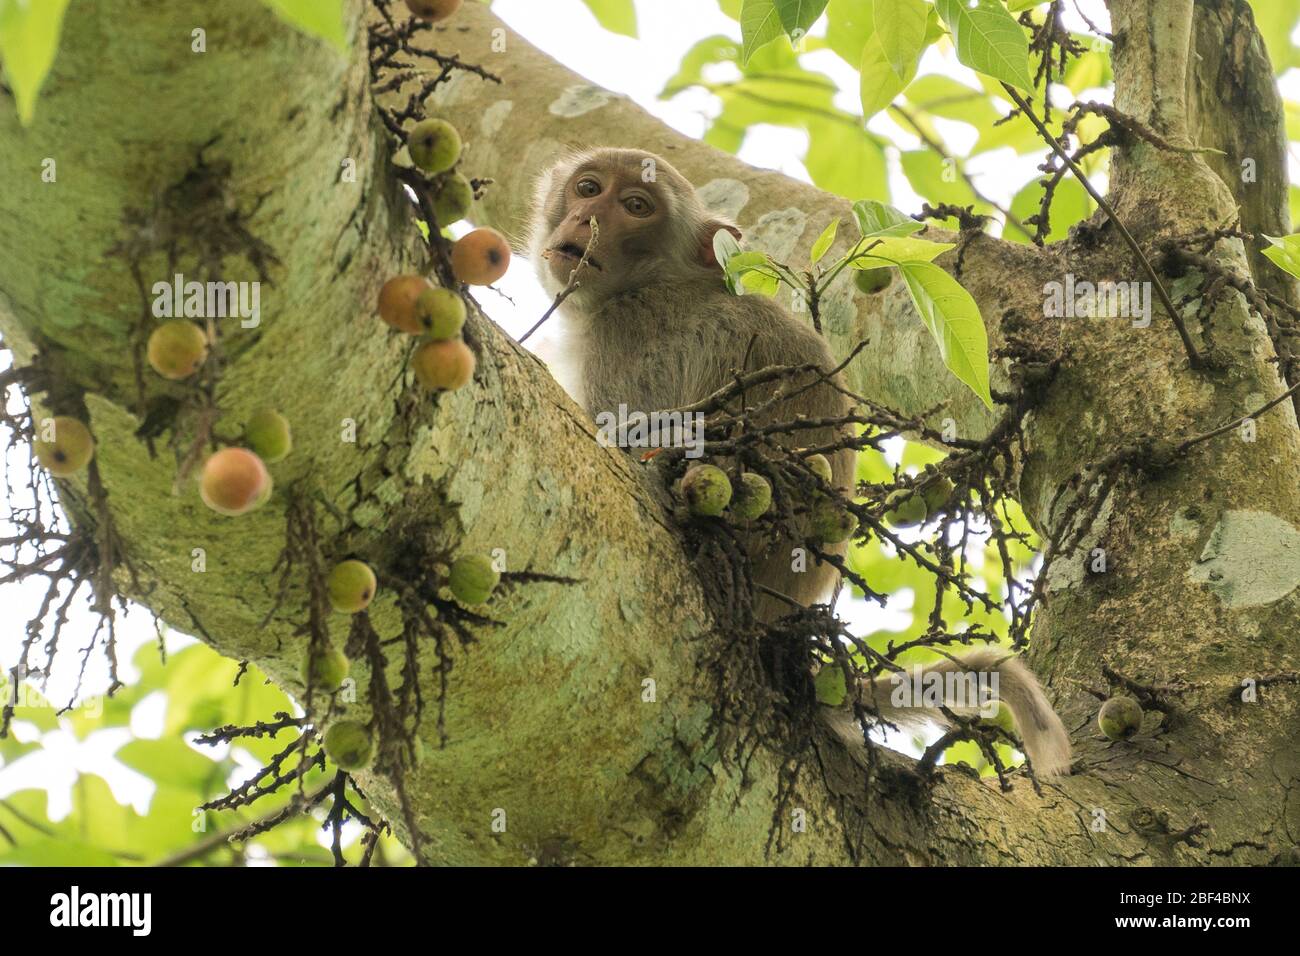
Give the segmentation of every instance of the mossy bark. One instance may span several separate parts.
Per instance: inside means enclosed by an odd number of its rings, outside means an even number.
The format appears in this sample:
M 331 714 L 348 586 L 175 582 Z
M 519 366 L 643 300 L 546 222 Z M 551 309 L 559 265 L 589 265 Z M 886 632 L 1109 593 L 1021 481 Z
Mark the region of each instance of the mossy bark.
M 915 789 L 900 757 L 886 756 L 866 786 L 862 755 L 819 733 L 795 794 L 777 806 L 781 758 L 760 750 L 744 783 L 708 733 L 714 690 L 701 664 L 714 652 L 710 613 L 662 499 L 626 456 L 596 446 L 590 426 L 537 362 L 481 316 L 466 327 L 481 370 L 469 389 L 433 400 L 402 376 L 407 343 L 380 327 L 371 309 L 384 278 L 423 266 L 422 251 L 369 95 L 362 4 L 352 3 L 353 53 L 345 58 L 281 25 L 260 4 L 73 0 L 59 56 L 31 129 L 20 129 L 11 103 L 0 103 L 0 328 L 19 365 L 39 358 L 68 389 L 85 391 L 114 522 L 153 590 L 135 596 L 170 622 L 298 690 L 305 592 L 296 586 L 268 626 L 287 495 L 307 496 L 342 518 L 323 517 L 327 557 L 358 553 L 383 571 L 413 573 L 409 556 L 504 550 L 508 568 L 572 576 L 579 584 L 518 587 L 490 608 L 503 624 L 455 655 L 445 718 L 451 742 L 440 750 L 432 707 L 422 731 L 428 756 L 406 784 L 429 861 L 444 863 L 1198 863 L 1278 861 L 1300 832 L 1297 685 L 1278 681 L 1250 705 L 1234 701 L 1241 680 L 1299 671 L 1300 433 L 1289 405 L 1259 420 L 1257 441 L 1215 438 L 1161 477 L 1130 472 L 1116 487 L 1092 537 L 1109 559 L 1105 574 L 1088 573 L 1081 553 L 1057 571 L 1030 657 L 1076 734 L 1077 774 L 1037 795 L 1024 783 L 1003 795 L 953 770 L 928 790 Z M 968 244 L 961 279 L 980 302 L 995 348 L 1011 335 L 1064 357 L 1061 373 L 1026 423 L 1021 498 L 1041 532 L 1052 535 L 1070 498 L 1051 500 L 1084 465 L 1143 435 L 1193 435 L 1249 411 L 1283 389 L 1269 332 L 1233 293 L 1191 334 L 1227 360 L 1208 372 L 1190 369 L 1169 317 L 1156 310 L 1151 326 L 1043 319 L 1043 285 L 1067 274 L 1144 280 L 1133 256 L 1102 215 L 1045 251 L 980 237 Z M 632 145 L 665 154 L 762 246 L 783 256 L 806 247 L 846 202 L 682 138 L 624 99 L 597 89 L 527 45 L 476 3 L 431 41 L 502 76 L 501 87 L 458 73 L 428 104 L 462 129 L 469 173 L 495 179 L 479 218 L 520 237 L 535 175 L 566 145 Z M 273 505 L 238 521 L 208 513 L 168 452 L 151 459 L 134 433 L 142 421 L 131 350 L 145 307 L 131 265 L 152 283 L 178 272 L 254 281 L 257 248 L 274 254 L 260 328 L 224 327 L 227 356 L 217 392 L 226 433 L 256 407 L 275 405 L 294 422 L 296 452 L 275 470 Z M 1246 6 L 1223 0 L 1115 0 L 1117 104 L 1179 146 L 1257 144 L 1277 163 L 1282 155 L 1275 90 Z M 963 437 L 980 437 L 994 420 L 947 373 L 899 287 L 877 295 L 832 298 L 824 317 L 841 354 L 865 336 L 873 342 L 849 372 L 855 388 L 910 414 L 946 401 Z M 1229 161 L 1138 144 L 1118 151 L 1112 201 L 1155 262 L 1162 239 L 1225 223 L 1242 197 Z M 1102 662 L 1141 684 L 1181 684 L 1165 720 L 1126 745 L 1100 741 L 1091 723 Z M 1209 37 L 1228 27 L 1253 54 L 1223 59 L 1256 110 L 1242 114 L 1218 90 Z M 1274 170 L 1251 197 L 1260 225 L 1279 225 L 1284 175 Z M 1290 294 L 1289 285 L 1230 242 L 1218 250 L 1225 263 Z M 403 826 L 390 782 L 362 775 L 369 793 Z M 372 611 L 381 634 L 399 627 L 390 588 Z M 57 160 L 58 182 L 41 182 L 45 158 Z M 191 51 L 194 28 L 206 30 L 207 53 Z M 207 571 L 191 571 L 193 548 L 206 550 Z M 75 506 L 86 489 L 74 480 L 62 489 Z M 775 815 L 786 834 L 769 845 Z

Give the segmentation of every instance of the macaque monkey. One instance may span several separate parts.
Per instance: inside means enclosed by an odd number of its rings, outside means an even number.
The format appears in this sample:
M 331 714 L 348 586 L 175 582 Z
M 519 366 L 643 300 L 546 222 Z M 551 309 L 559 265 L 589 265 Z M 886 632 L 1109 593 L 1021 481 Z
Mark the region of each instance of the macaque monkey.
M 698 402 L 732 382 L 736 373 L 780 365 L 812 364 L 828 372 L 836 366 L 824 339 L 780 304 L 762 295 L 734 296 L 726 289 L 714 251 L 714 234 L 724 229 L 739 237 L 739 228 L 706 211 L 691 184 L 664 159 L 638 150 L 598 149 L 570 156 L 551 169 L 539 186 L 530 251 L 543 286 L 554 296 L 565 288 L 588 247 L 594 221 L 599 232 L 576 289 L 561 307 L 560 353 L 551 364 L 559 380 L 589 414 L 665 411 Z M 800 541 L 751 548 L 754 581 L 804 606 L 829 599 L 838 575 L 836 568 L 807 555 L 805 570 L 793 570 Z M 767 421 L 843 416 L 851 406 L 847 397 L 823 381 L 774 406 Z M 842 449 L 830 456 L 834 487 L 850 493 L 854 483 L 854 452 Z M 756 587 L 756 615 L 771 620 L 791 610 L 788 603 Z M 791 446 L 816 447 L 836 439 L 832 429 L 800 430 L 782 441 Z M 745 396 L 750 407 L 770 397 L 774 387 L 791 386 L 788 379 Z M 818 380 L 808 374 L 796 379 L 799 387 Z
M 759 295 L 734 296 L 727 290 L 714 251 L 714 236 L 723 229 L 740 238 L 737 226 L 707 211 L 690 183 L 663 158 L 640 150 L 601 148 L 568 155 L 542 176 L 537 189 L 530 242 L 531 257 L 543 286 L 554 297 L 568 286 L 585 253 L 589 257 L 577 276 L 578 285 L 560 307 L 558 345 L 549 365 L 559 381 L 593 418 L 602 413 L 665 411 L 697 403 L 732 382 L 737 373 L 779 365 L 814 365 L 829 373 L 836 365 L 823 338 L 774 299 Z M 770 621 L 790 611 L 790 599 L 802 605 L 828 601 L 837 581 L 837 569 L 808 555 L 805 570 L 794 570 L 797 540 L 751 545 L 756 618 Z M 998 669 L 1001 688 L 1040 773 L 1068 763 L 1069 741 L 1032 675 L 1018 662 L 979 658 L 975 663 Z M 788 399 L 773 405 L 768 421 L 833 418 L 845 415 L 852 404 L 842 392 L 817 376 L 804 375 Z M 834 487 L 850 495 L 855 485 L 855 453 L 844 448 L 830 455 Z M 815 447 L 833 442 L 841 433 L 827 428 L 797 431 L 782 440 L 790 447 Z M 745 398 L 752 408 L 789 381 L 781 381 Z M 888 688 L 863 687 L 864 698 L 889 702 Z M 589 251 L 595 223 L 597 238 Z

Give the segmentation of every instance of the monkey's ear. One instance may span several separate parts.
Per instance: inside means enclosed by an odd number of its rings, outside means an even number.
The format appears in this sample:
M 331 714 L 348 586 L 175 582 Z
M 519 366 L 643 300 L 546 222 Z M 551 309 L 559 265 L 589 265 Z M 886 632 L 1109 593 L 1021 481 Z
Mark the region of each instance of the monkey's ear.
M 714 248 L 714 238 L 719 231 L 725 230 L 732 234 L 738 242 L 742 237 L 742 231 L 734 224 L 718 219 L 713 219 L 705 222 L 700 231 L 699 238 L 699 257 L 702 264 L 708 267 L 715 267 L 719 265 Z

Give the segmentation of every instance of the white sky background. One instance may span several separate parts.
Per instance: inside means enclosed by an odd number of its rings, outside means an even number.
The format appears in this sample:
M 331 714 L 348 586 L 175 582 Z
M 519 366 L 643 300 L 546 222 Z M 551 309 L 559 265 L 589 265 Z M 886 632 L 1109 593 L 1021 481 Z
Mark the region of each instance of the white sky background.
M 693 90 L 666 102 L 656 98 L 690 46 L 707 35 L 727 34 L 739 41 L 739 26 L 720 12 L 714 0 L 637 0 L 640 39 L 619 37 L 602 30 L 581 0 L 496 0 L 494 10 L 526 39 L 594 82 L 628 96 L 686 136 L 699 137 L 718 108 L 707 93 Z M 129 738 L 125 729 L 96 734 L 88 742 L 77 742 L 70 732 L 48 735 L 46 750 L 0 770 L 0 797 L 32 786 L 51 789 L 50 810 L 57 819 L 69 810 L 68 791 L 78 771 L 105 776 L 117 797 L 145 810 L 153 787 L 146 778 L 117 764 L 110 755 Z M 518 259 L 500 286 L 516 305 L 489 293 L 480 298 L 491 317 L 517 338 L 544 313 L 550 302 L 532 276 L 531 264 Z M 764 126 L 751 129 L 739 156 L 753 165 L 771 168 L 808 182 L 809 178 L 801 160 L 808 138 L 799 131 Z M 966 167 L 984 193 L 1004 206 L 1033 174 L 1042 156 L 1016 157 L 1009 148 L 975 158 Z M 39 604 L 44 584 L 40 579 L 0 589 L 0 665 L 7 669 L 16 661 L 23 625 Z M 88 639 L 94 625 L 82 605 L 65 632 L 64 653 L 49 684 L 49 697 L 62 705 L 75 685 L 80 646 Z M 862 633 L 884 625 L 901 626 L 909 619 L 910 596 L 901 594 L 895 610 L 884 612 L 862 601 L 841 601 L 840 613 L 855 632 Z M 119 623 L 119 657 L 122 679 L 129 684 L 137 676 L 129 663 L 139 645 L 158 640 L 151 617 L 141 608 Z M 842 87 L 838 104 L 851 113 L 860 111 L 856 74 L 829 50 L 806 55 L 806 65 L 827 74 Z M 163 717 L 160 699 L 151 699 L 135 710 L 131 732 L 138 737 L 160 737 Z M 976 86 L 972 75 L 956 62 L 950 48 L 932 47 L 922 61 L 922 72 L 947 72 Z M 963 124 L 938 119 L 937 125 L 955 154 L 963 156 L 977 135 Z M 911 212 L 921 205 L 895 163 L 891 173 L 894 205 Z M 882 114 L 872 119 L 870 127 L 909 149 L 920 144 Z M 92 657 L 84 692 L 95 693 L 107 686 L 106 670 L 97 655 Z M 1106 29 L 1109 21 L 1101 0 L 1083 0 L 1081 6 L 1092 20 Z M 1283 80 L 1283 93 L 1300 100 L 1300 74 L 1293 70 Z M 166 637 L 172 651 L 191 640 L 173 632 Z M 14 729 L 20 739 L 33 739 L 36 729 L 20 724 Z M 1083 99 L 1108 100 L 1109 91 L 1086 91 Z M 1072 29 L 1085 30 L 1071 9 L 1067 15 Z M 1292 180 L 1300 172 L 1293 156 Z M 712 79 L 727 80 L 725 71 Z

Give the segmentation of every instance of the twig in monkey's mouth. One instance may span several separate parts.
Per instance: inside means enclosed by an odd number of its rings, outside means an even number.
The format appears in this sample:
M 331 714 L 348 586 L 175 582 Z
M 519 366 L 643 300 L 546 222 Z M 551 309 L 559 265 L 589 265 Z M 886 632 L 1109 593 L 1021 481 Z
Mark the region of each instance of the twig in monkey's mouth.
M 549 259 L 552 255 L 559 255 L 580 263 L 587 251 L 574 243 L 565 243 L 545 251 L 545 257 Z M 595 269 L 603 271 L 599 261 L 593 257 L 587 256 L 587 264 Z

